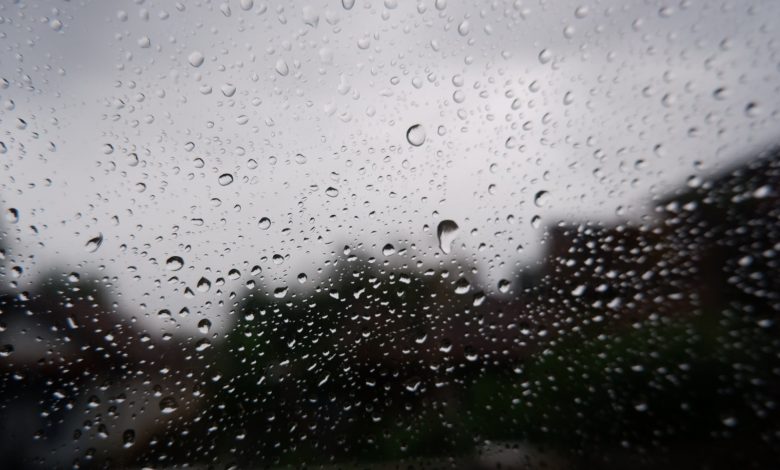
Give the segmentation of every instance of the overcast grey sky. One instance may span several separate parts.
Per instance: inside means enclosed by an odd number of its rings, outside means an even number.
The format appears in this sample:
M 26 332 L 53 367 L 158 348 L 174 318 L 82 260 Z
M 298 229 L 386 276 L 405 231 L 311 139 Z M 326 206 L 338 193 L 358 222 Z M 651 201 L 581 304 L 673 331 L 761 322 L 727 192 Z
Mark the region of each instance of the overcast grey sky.
M 639 220 L 650 213 L 648 203 L 693 176 L 706 177 L 776 138 L 780 97 L 780 3 L 773 1 L 576 2 L 562 1 L 361 1 L 346 10 L 340 0 L 320 2 L 51 1 L 0 4 L 0 142 L 0 200 L 6 213 L 7 266 L 22 266 L 19 289 L 30 286 L 43 268 L 116 276 L 113 290 L 122 310 L 141 316 L 165 308 L 175 312 L 185 306 L 213 317 L 227 310 L 216 290 L 246 292 L 249 278 L 266 294 L 285 284 L 302 291 L 295 278 L 305 271 L 312 286 L 330 271 L 325 263 L 347 245 L 382 260 L 385 243 L 408 252 L 394 262 L 422 270 L 442 260 L 460 259 L 479 270 L 475 278 L 492 290 L 500 278 L 534 261 L 544 227 L 561 220 L 596 221 Z M 434 230 L 441 219 L 453 219 L 462 227 L 450 255 L 440 253 Z M 227 278 L 227 285 L 199 293 L 195 285 L 200 278 Z M 407 142 L 407 129 L 418 123 L 425 131 L 425 141 L 417 147 Z M 167 271 L 164 260 L 179 255 L 186 263 L 181 271 Z M 85 245 L 100 234 L 103 245 L 91 252 Z M 263 267 L 262 282 L 248 272 L 254 264 Z M 240 279 L 228 279 L 228 270 L 239 269 Z M 272 221 L 266 230 L 258 222 L 264 216 Z M 6 211 L 18 209 L 18 222 Z M 537 205 L 535 194 L 547 192 Z

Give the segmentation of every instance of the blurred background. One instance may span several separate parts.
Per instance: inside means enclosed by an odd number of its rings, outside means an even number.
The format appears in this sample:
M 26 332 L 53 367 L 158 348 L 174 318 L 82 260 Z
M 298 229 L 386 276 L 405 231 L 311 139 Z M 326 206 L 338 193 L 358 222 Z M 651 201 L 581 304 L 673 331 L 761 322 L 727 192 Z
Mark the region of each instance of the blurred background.
M 523 2 L 385 1 L 261 2 L 255 0 L 178 2 L 11 1 L 0 5 L 0 377 L 0 457 L 6 468 L 264 468 L 268 467 L 381 468 L 776 468 L 780 463 L 780 341 L 775 318 L 780 308 L 780 136 L 777 132 L 780 107 L 780 5 L 775 2 Z

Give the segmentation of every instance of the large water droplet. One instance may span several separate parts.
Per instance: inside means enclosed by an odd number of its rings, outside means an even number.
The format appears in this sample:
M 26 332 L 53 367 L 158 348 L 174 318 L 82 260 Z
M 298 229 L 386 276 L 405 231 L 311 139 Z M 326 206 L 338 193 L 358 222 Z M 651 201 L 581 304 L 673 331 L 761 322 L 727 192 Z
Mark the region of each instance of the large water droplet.
M 288 289 L 287 287 L 280 287 L 275 289 L 273 294 L 275 298 L 283 298 L 287 295 Z
M 101 232 L 98 236 L 91 239 L 87 241 L 85 247 L 88 252 L 95 252 L 101 245 L 103 241 L 103 236 Z
M 203 277 L 198 281 L 197 285 L 197 289 L 201 292 L 205 292 L 209 290 L 211 286 L 211 282 L 207 279 Z
M 407 140 L 411 145 L 416 146 L 420 146 L 424 143 L 426 138 L 426 134 L 424 129 L 421 124 L 416 124 L 408 128 L 406 135 Z
M 132 429 L 128 429 L 123 432 L 122 439 L 124 448 L 127 448 L 132 447 L 135 441 L 135 431 Z
M 188 61 L 192 67 L 199 67 L 203 64 L 204 60 L 204 57 L 202 53 L 198 51 L 194 51 L 188 55 Z
M 223 173 L 225 174 L 220 175 L 218 179 L 219 184 L 222 186 L 226 186 L 232 183 L 234 179 L 232 175 L 228 173 Z
M 549 193 L 546 191 L 542 190 L 542 191 L 537 192 L 534 197 L 534 202 L 537 207 L 542 207 L 546 205 L 549 199 Z
M 548 49 L 544 49 L 539 53 L 538 57 L 541 64 L 547 64 L 552 58 L 552 54 Z
M 164 414 L 169 414 L 174 412 L 178 408 L 178 404 L 175 398 L 171 396 L 168 396 L 161 399 L 159 403 L 160 410 Z
M 437 228 L 437 235 L 439 242 L 439 246 L 443 253 L 448 254 L 450 253 L 452 244 L 457 236 L 459 226 L 454 221 L 446 219 L 440 222 Z
M 458 26 L 458 32 L 461 36 L 465 36 L 469 33 L 470 29 L 470 25 L 468 20 L 464 19 Z
M 230 97 L 234 96 L 234 95 L 236 91 L 236 86 L 232 84 L 228 83 L 225 84 L 221 86 L 221 91 L 224 96 L 229 98 Z
M 172 271 L 176 271 L 180 270 L 183 266 L 184 262 L 182 258 L 178 256 L 173 256 L 168 258 L 166 262 L 166 268 Z
M 280 59 L 276 62 L 275 67 L 275 69 L 278 74 L 282 76 L 284 76 L 288 75 L 289 71 L 289 67 L 287 63 L 282 59 Z
M 262 217 L 258 222 L 259 229 L 266 230 L 271 227 L 271 221 L 270 219 L 266 217 Z
M 203 338 L 196 342 L 195 348 L 197 352 L 201 352 L 211 347 L 211 342 L 207 339 Z
M 14 208 L 9 208 L 6 214 L 6 220 L 10 222 L 11 223 L 17 223 L 19 220 L 19 212 L 18 210 Z
M 468 280 L 464 278 L 460 278 L 455 284 L 455 293 L 459 295 L 462 295 L 467 293 L 470 289 L 470 284 Z

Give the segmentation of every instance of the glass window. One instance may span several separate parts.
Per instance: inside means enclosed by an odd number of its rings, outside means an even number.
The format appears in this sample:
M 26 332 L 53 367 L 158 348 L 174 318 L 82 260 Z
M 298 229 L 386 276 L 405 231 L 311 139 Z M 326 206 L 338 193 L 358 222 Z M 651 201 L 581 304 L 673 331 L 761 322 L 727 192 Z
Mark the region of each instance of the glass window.
M 780 468 L 780 165 L 780 3 L 773 1 L 329 0 L 325 1 L 193 0 L 14 0 L 0 3 L 0 461 L 5 468 L 262 468 L 269 467 L 382 468 Z

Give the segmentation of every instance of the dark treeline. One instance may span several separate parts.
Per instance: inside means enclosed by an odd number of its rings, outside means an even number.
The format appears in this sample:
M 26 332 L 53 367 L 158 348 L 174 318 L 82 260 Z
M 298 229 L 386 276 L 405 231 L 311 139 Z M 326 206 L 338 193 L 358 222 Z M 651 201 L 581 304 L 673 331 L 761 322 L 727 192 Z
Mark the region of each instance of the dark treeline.
M 570 468 L 766 468 L 780 465 L 778 401 L 780 397 L 780 341 L 776 323 L 780 292 L 777 255 L 780 248 L 780 152 L 758 155 L 745 165 L 675 192 L 656 204 L 656 220 L 642 224 L 563 223 L 549 228 L 544 262 L 483 293 L 468 265 L 456 262 L 420 269 L 383 263 L 346 249 L 333 264 L 331 276 L 310 294 L 276 298 L 257 291 L 235 303 L 233 328 L 211 345 L 191 339 L 149 337 L 126 315 L 117 314 L 96 279 L 70 279 L 59 272 L 32 292 L 6 292 L 0 299 L 2 381 L 0 387 L 1 458 L 10 468 L 76 466 L 82 467 L 201 466 L 250 468 L 268 466 L 400 464 L 416 466 Z

